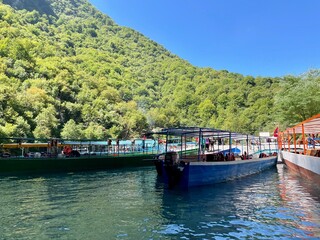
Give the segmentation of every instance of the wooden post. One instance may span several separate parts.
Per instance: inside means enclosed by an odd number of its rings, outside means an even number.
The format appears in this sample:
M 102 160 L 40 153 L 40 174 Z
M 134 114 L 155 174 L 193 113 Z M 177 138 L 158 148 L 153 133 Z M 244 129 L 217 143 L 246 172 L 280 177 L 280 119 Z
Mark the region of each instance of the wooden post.
M 290 140 L 291 142 L 290 137 L 290 133 L 288 129 L 287 132 L 288 138 L 287 136 L 288 142 L 288 150 L 290 153 Z
M 296 137 L 295 128 L 293 128 L 293 132 L 294 144 L 294 153 L 296 153 Z
M 302 139 L 303 143 L 304 155 L 306 154 L 306 150 L 305 135 L 304 128 L 304 124 L 301 125 L 302 129 Z

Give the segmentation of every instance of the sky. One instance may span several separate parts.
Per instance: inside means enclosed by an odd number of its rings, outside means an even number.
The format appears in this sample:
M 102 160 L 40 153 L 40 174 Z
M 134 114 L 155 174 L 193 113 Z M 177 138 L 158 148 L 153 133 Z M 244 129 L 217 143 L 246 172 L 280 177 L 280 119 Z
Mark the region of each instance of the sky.
M 198 67 L 210 67 L 216 70 L 225 70 L 246 75 L 268 77 L 279 77 L 287 75 L 300 75 L 312 69 L 320 69 L 320 0 L 89 0 L 95 7 L 113 19 L 116 24 L 134 29 L 164 47 L 172 53 Z

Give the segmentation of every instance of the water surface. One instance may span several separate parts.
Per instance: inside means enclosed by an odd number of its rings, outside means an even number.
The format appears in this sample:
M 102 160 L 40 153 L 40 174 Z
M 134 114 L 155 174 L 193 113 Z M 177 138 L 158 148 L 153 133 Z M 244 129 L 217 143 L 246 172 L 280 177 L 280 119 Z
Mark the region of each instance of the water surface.
M 320 188 L 308 180 L 303 179 L 287 171 L 282 164 L 276 168 L 240 180 L 198 188 L 194 188 L 187 191 L 176 191 L 165 189 L 152 167 L 135 169 L 57 174 L 37 176 L 10 176 L 0 177 L 0 189 L 1 193 L 0 204 L 0 240 L 37 239 L 65 239 L 72 240 L 93 239 L 97 240 L 104 239 L 302 239 L 320 239 Z

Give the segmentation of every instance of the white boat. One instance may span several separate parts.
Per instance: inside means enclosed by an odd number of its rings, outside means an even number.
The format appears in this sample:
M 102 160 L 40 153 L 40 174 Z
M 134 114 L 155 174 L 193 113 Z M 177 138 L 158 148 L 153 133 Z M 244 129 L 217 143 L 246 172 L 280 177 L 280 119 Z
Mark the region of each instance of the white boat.
M 320 131 L 320 114 L 318 114 L 298 124 L 279 133 L 278 139 L 280 152 L 280 157 L 285 164 L 288 168 L 313 181 L 320 186 L 320 137 L 319 139 Z

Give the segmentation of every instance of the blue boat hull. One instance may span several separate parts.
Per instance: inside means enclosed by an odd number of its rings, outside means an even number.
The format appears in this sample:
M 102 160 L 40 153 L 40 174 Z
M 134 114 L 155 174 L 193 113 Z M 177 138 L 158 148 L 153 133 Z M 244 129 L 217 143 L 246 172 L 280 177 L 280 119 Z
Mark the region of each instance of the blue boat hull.
M 191 162 L 187 163 L 183 166 L 175 167 L 169 167 L 161 163 L 162 176 L 164 181 L 170 188 L 175 187 L 179 187 L 186 188 L 196 186 L 206 185 L 224 182 L 232 180 L 257 173 L 272 167 L 276 166 L 277 160 L 277 156 L 270 157 L 264 158 L 245 160 L 232 161 L 218 162 Z M 158 168 L 160 167 L 158 161 Z

